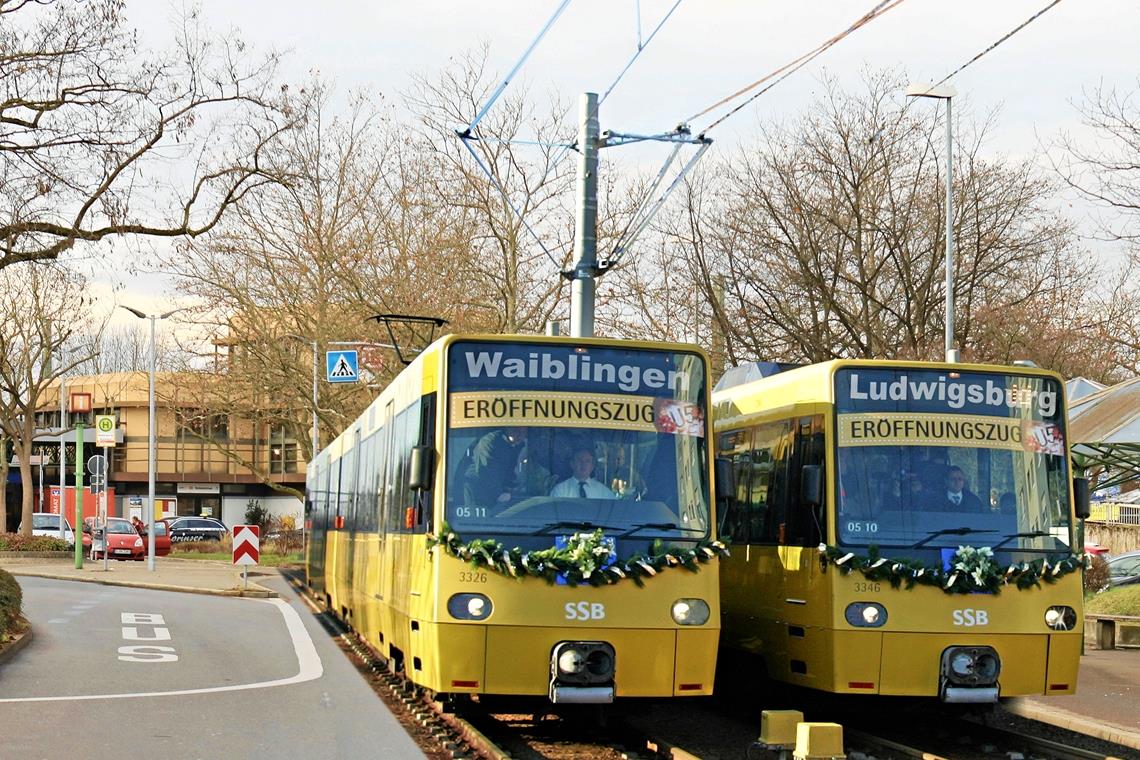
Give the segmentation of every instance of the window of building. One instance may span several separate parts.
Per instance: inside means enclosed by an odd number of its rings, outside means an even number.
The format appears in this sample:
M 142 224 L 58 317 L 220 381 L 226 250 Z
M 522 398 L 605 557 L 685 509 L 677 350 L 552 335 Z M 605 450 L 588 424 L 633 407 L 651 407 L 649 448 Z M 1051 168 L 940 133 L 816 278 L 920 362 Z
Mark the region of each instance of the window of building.
M 273 474 L 296 473 L 299 454 L 298 447 L 295 442 L 284 442 L 277 440 L 270 443 L 270 472 Z
M 177 417 L 180 435 L 184 437 L 220 440 L 228 439 L 229 435 L 228 424 L 228 415 L 211 413 L 202 410 L 188 409 L 180 409 L 177 413 Z

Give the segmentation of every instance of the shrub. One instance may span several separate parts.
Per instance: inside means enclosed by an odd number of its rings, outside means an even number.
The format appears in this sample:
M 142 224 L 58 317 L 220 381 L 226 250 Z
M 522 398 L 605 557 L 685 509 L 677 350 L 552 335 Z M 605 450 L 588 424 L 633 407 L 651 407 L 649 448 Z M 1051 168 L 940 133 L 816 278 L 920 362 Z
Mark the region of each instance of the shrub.
M 1087 593 L 1096 593 L 1108 587 L 1109 583 L 1109 570 L 1107 562 L 1101 555 L 1092 555 L 1089 566 L 1085 569 L 1084 576 L 1084 588 Z
M 262 506 L 259 500 L 255 499 L 250 499 L 247 503 L 247 508 L 245 514 L 245 524 L 259 526 L 261 535 L 265 536 L 272 517 L 268 508 Z
M 67 542 L 58 538 L 46 536 L 28 536 L 12 533 L 0 533 L 0 551 L 12 551 L 17 552 L 22 551 L 33 552 L 56 551 L 67 551 L 72 548 Z
M 0 568 L 0 641 L 5 640 L 16 624 L 22 607 L 22 592 L 21 588 L 12 575 Z
M 262 547 L 264 551 L 285 555 L 299 553 L 302 548 L 303 532 L 296 528 L 296 520 L 292 515 L 272 518 L 267 530 L 263 530 L 262 537 Z

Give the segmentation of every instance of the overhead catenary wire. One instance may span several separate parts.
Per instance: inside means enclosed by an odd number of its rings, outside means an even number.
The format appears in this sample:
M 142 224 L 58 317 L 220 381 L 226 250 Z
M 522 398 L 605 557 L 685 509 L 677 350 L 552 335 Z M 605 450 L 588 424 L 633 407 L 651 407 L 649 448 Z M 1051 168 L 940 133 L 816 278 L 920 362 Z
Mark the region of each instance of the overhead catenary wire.
M 714 103 L 686 120 L 690 123 L 764 84 L 775 77 L 778 77 L 764 88 L 730 110 L 703 129 L 700 134 L 705 134 L 738 112 L 779 83 L 846 37 L 863 26 L 901 4 L 905 0 L 882 0 L 843 31 L 827 40 L 815 48 L 759 79 Z
M 466 133 L 471 134 L 494 103 L 502 94 L 530 55 L 557 20 L 569 4 L 571 0 L 562 0 L 551 17 L 525 51 L 517 62 L 467 127 Z
M 506 190 L 497 179 L 489 168 L 478 155 L 471 145 L 468 138 L 460 134 L 461 142 L 501 195 L 519 221 L 534 239 L 547 257 L 558 268 L 561 264 L 544 244 L 539 236 L 527 222 L 521 211 L 510 198 Z
M 622 256 L 632 245 L 640 234 L 646 229 L 658 211 L 674 190 L 703 156 L 712 143 L 712 139 L 704 139 L 696 152 L 681 169 L 670 185 L 652 205 L 648 207 L 635 227 L 627 230 L 614 248 L 607 263 L 607 269 L 619 263 Z
M 1016 27 L 949 74 L 944 77 L 934 86 L 936 87 L 944 83 L 990 52 L 1058 4 L 1062 0 L 1053 0 L 1049 4 L 1038 11 Z
M 563 0 L 546 24 L 524 52 L 519 60 L 477 113 L 475 117 L 464 130 L 456 130 L 456 134 L 477 164 L 501 195 L 509 207 L 530 235 L 538 244 L 550 261 L 557 266 L 561 265 L 527 222 L 518 206 L 511 200 L 505 188 L 496 177 L 489 166 L 481 159 L 470 143 L 474 141 L 492 141 L 507 145 L 516 144 L 538 145 L 544 147 L 559 147 L 560 151 L 554 155 L 549 164 L 549 170 L 555 169 L 569 151 L 575 148 L 575 144 L 525 140 L 509 140 L 476 134 L 476 128 L 493 104 L 503 93 L 527 59 L 569 4 L 570 0 Z M 641 25 L 640 0 L 637 0 L 637 50 L 606 89 L 598 102 L 599 106 L 613 91 L 683 0 L 676 0 L 646 38 L 642 40 Z

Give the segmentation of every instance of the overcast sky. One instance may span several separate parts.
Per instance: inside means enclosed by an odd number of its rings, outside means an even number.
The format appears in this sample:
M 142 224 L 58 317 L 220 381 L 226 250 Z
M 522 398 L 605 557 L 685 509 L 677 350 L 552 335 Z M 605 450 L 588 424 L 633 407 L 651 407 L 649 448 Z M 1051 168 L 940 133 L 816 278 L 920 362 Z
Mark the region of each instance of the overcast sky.
M 341 88 L 370 87 L 393 97 L 408 86 L 410 73 L 433 73 L 446 65 L 450 56 L 488 44 L 492 69 L 503 76 L 514 64 L 559 4 L 557 0 L 325 0 L 201 0 L 202 18 L 217 31 L 236 30 L 257 49 L 286 52 L 285 76 L 298 82 L 314 69 Z M 874 5 L 873 0 L 683 0 L 601 109 L 601 129 L 640 133 L 664 131 L 842 31 Z M 1140 71 L 1140 11 L 1135 0 L 1065 0 L 953 79 L 963 108 L 980 115 L 1000 107 L 988 152 L 1024 155 L 1066 130 L 1080 134 L 1076 104 L 1085 90 L 1102 84 L 1126 91 L 1135 89 Z M 899 67 L 912 80 L 939 80 L 1045 6 L 1050 0 L 908 0 L 844 40 L 711 133 L 715 152 L 727 153 L 742 135 L 754 133 L 757 123 L 794 117 L 818 92 L 818 77 L 825 69 L 855 88 L 862 68 Z M 637 49 L 639 9 L 642 40 L 647 37 L 676 0 L 573 0 L 519 75 L 537 96 L 553 89 L 569 97 L 583 91 L 604 91 Z M 128 0 L 127 12 L 145 47 L 160 47 L 170 35 L 171 23 L 188 4 L 158 0 Z M 155 278 L 128 280 L 121 300 L 149 302 Z M 699 130 L 712 116 L 693 122 Z

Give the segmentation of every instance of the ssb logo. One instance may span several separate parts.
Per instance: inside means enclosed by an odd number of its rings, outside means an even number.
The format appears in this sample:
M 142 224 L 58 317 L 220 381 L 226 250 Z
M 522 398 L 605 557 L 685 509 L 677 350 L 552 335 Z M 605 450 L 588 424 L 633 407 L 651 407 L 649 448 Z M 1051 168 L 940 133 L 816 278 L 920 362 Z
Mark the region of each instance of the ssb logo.
M 568 620 L 601 620 L 605 618 L 605 609 L 603 604 L 599 603 L 592 603 L 584 601 L 566 603 L 565 608 L 565 618 Z
M 955 626 L 971 627 L 988 625 L 988 611 L 980 609 L 968 609 L 953 609 L 953 620 Z

